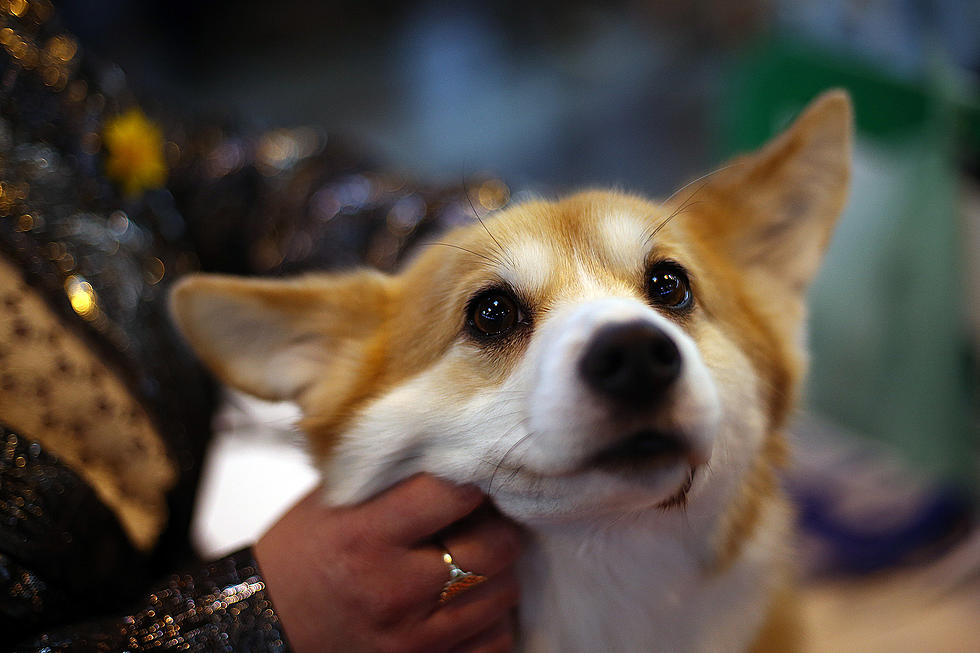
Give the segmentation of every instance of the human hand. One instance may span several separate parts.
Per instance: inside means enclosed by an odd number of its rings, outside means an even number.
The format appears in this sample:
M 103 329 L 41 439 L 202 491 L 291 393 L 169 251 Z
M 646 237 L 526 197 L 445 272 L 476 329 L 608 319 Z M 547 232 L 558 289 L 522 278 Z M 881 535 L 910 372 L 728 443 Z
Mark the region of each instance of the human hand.
M 298 503 L 255 544 L 255 554 L 288 640 L 296 653 L 426 652 L 492 653 L 509 651 L 513 648 L 514 612 L 519 590 L 513 566 L 521 550 L 521 531 L 494 511 L 475 486 L 457 486 L 428 475 L 417 475 L 359 505 L 333 508 L 322 503 L 323 488 L 317 488 Z M 437 532 L 460 568 L 487 576 L 487 581 L 461 593 L 443 606 L 438 605 L 440 590 L 450 577 L 441 546 L 433 542 Z

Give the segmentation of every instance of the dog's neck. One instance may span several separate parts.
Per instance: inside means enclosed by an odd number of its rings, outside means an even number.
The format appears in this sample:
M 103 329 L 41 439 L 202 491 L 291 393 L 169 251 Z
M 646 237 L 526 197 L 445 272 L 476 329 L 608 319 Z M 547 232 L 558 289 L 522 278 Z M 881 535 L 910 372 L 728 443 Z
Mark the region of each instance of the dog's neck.
M 521 605 L 522 653 L 591 653 L 597 651 L 696 651 L 701 652 L 746 650 L 765 615 L 770 588 L 761 580 L 771 578 L 777 543 L 772 533 L 782 532 L 783 514 L 777 509 L 768 510 L 762 521 L 767 523 L 744 546 L 741 556 L 728 568 L 719 572 L 714 565 L 712 520 L 678 512 L 669 515 L 657 511 L 620 520 L 603 527 L 581 523 L 543 526 L 533 529 L 528 551 L 521 561 L 522 593 Z

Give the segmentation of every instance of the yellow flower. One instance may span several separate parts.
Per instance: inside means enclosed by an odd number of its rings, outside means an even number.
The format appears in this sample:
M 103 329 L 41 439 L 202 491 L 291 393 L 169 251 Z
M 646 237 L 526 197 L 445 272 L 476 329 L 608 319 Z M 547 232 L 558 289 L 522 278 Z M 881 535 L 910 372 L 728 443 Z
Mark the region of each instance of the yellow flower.
M 160 187 L 165 183 L 167 175 L 167 168 L 164 157 L 164 143 L 162 133 L 159 127 L 148 119 L 139 108 L 134 108 L 105 122 L 103 140 L 107 151 L 106 172 L 108 177 L 119 184 L 125 194 L 132 197 L 137 196 L 147 190 Z

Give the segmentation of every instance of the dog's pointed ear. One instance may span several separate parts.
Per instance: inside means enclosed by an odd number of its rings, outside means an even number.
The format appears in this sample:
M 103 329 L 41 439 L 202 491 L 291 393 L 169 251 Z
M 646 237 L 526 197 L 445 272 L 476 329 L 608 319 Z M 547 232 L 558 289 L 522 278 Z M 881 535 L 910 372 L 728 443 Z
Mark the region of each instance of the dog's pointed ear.
M 834 90 L 826 92 L 814 100 L 790 127 L 756 152 L 737 158 L 719 172 L 706 179 L 705 227 L 712 232 L 711 240 L 723 243 L 729 256 L 746 271 L 762 273 L 768 277 L 785 282 L 791 291 L 802 293 L 815 276 L 835 223 L 845 203 L 849 186 L 852 132 L 852 107 L 846 91 Z
M 386 312 L 390 278 L 371 270 L 343 275 L 310 276 L 289 280 L 258 280 L 215 275 L 191 275 L 177 283 L 171 295 L 171 313 L 178 327 L 201 359 L 225 383 L 266 400 L 298 400 L 314 381 L 334 379 L 342 382 L 341 376 L 356 373 L 368 344 L 377 334 Z

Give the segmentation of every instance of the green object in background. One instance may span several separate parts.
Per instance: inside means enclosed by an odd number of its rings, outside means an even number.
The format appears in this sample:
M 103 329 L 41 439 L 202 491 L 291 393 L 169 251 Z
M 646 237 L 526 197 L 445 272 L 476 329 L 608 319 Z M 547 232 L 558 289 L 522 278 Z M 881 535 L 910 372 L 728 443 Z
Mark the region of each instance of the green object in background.
M 954 134 L 977 136 L 977 113 L 951 104 L 945 91 L 890 79 L 858 64 L 771 42 L 743 58 L 736 68 L 722 118 L 731 137 L 725 144 L 726 154 L 753 149 L 781 128 L 818 93 L 833 86 L 847 88 L 855 104 L 857 134 L 851 196 L 829 250 L 822 272 L 811 290 L 810 340 L 812 355 L 807 394 L 809 408 L 849 428 L 890 443 L 916 466 L 943 476 L 973 479 L 978 444 L 971 430 L 969 378 L 965 361 L 967 348 L 960 278 L 957 203 L 957 173 L 954 162 Z

